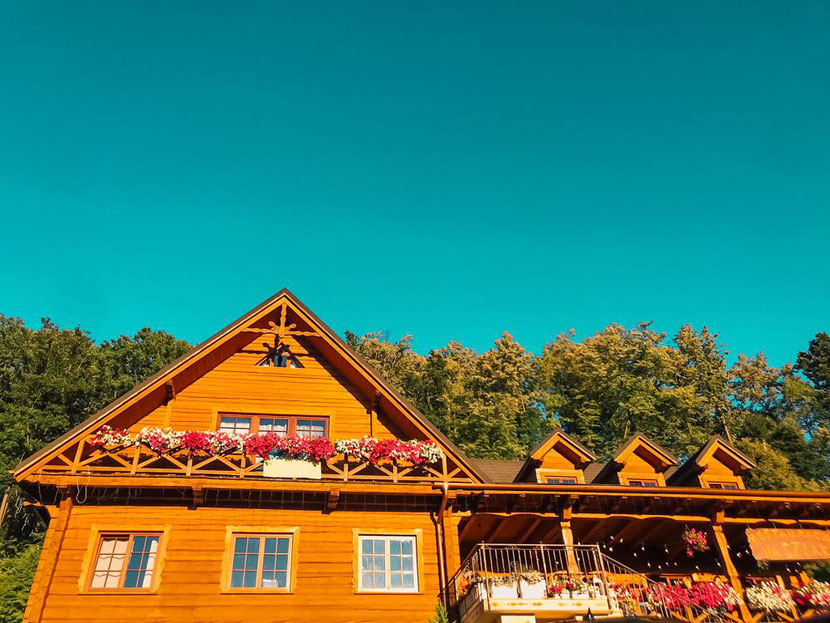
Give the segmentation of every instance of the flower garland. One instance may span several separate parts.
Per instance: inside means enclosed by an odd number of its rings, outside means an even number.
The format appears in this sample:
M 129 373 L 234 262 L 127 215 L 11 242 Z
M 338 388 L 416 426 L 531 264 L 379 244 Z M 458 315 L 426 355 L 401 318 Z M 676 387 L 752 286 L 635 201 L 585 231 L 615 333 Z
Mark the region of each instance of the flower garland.
M 274 432 L 245 435 L 234 435 L 219 431 L 175 431 L 158 428 L 145 428 L 133 437 L 127 430 L 104 425 L 90 437 L 89 443 L 98 450 L 113 452 L 127 446 L 143 446 L 160 455 L 182 451 L 199 456 L 219 456 L 239 452 L 265 460 L 275 457 L 320 462 L 339 455 L 376 465 L 385 462 L 400 464 L 424 465 L 438 462 L 444 455 L 439 446 L 431 441 L 389 439 L 379 440 L 371 437 L 333 441 L 326 437 L 287 436 Z
M 692 585 L 690 589 L 676 585 L 654 584 L 649 587 L 646 595 L 648 603 L 655 608 L 665 607 L 671 610 L 679 610 L 687 606 L 694 606 L 712 613 L 718 614 L 735 611 L 742 602 L 737 592 L 729 585 L 711 582 L 703 582 Z
M 89 441 L 92 446 L 99 449 L 110 448 L 117 448 L 132 445 L 132 439 L 129 433 L 123 429 L 114 428 L 108 425 L 102 425 L 92 436 Z
M 830 608 L 830 583 L 814 581 L 806 585 L 793 590 L 792 594 L 792 598 L 796 605 L 801 608 L 817 608 L 826 609 Z
M 706 534 L 702 531 L 686 527 L 682 534 L 682 539 L 685 546 L 686 555 L 691 558 L 694 554 L 694 552 L 705 552 L 709 550 L 708 540 Z
M 791 608 L 793 604 L 793 600 L 789 592 L 782 588 L 777 583 L 770 581 L 763 581 L 756 585 L 747 587 L 745 591 L 746 602 L 749 608 L 754 611 L 775 612 L 790 612 Z
M 691 603 L 688 592 L 684 587 L 665 584 L 651 584 L 646 591 L 646 597 L 647 601 L 653 608 L 657 609 L 664 607 L 675 611 L 680 610 Z
M 739 595 L 731 586 L 724 584 L 710 582 L 696 583 L 688 590 L 688 594 L 691 605 L 696 606 L 708 612 L 717 614 L 729 612 L 733 612 L 741 605 L 742 601 Z

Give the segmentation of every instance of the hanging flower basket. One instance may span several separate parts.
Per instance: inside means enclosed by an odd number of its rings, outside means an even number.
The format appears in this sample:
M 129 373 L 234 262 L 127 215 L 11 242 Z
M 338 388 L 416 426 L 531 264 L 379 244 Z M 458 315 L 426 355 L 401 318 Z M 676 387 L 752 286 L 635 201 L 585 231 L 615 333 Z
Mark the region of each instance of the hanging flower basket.
M 706 534 L 702 531 L 686 527 L 682 534 L 682 539 L 685 546 L 686 555 L 691 558 L 695 552 L 705 552 L 709 550 L 708 540 Z

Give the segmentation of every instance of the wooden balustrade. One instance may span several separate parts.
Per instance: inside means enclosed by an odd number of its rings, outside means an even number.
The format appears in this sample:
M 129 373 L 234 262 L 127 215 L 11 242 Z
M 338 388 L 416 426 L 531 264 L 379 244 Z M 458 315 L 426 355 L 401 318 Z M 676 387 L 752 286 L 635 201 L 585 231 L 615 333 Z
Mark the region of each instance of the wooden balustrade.
M 83 442 L 78 447 L 58 456 L 39 471 L 43 473 L 102 475 L 134 475 L 214 477 L 237 478 L 264 478 L 262 460 L 254 460 L 242 453 L 215 456 L 193 455 L 183 451 L 160 455 L 143 446 L 129 446 L 112 451 L 101 450 Z M 470 482 L 459 467 L 453 464 L 444 456 L 439 462 L 429 465 L 399 464 L 395 462 L 382 462 L 373 464 L 338 455 L 321 464 L 321 479 L 349 482 L 385 481 L 395 483 Z

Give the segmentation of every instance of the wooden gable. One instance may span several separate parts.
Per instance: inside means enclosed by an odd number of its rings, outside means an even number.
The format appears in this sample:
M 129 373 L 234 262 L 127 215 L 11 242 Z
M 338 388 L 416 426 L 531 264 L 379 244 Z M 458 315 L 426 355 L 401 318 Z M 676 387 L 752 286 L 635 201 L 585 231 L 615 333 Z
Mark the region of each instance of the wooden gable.
M 742 474 L 756 466 L 751 459 L 729 444 L 719 436 L 715 436 L 683 465 L 676 477 L 671 478 L 671 484 L 680 484 L 719 489 L 745 489 Z
M 586 448 L 571 438 L 560 429 L 556 429 L 552 432 L 533 450 L 515 479 L 516 482 L 528 481 L 544 484 L 548 483 L 553 484 L 584 483 L 584 468 L 597 458 Z
M 88 449 L 83 443 L 91 434 L 105 424 L 137 432 L 146 427 L 171 428 L 178 431 L 215 431 L 222 414 L 271 415 L 324 418 L 328 424 L 328 434 L 333 440 L 365 437 L 432 440 L 442 448 L 455 473 L 475 482 L 483 481 L 463 453 L 375 372 L 335 334 L 287 290 L 283 290 L 227 327 L 54 442 L 21 463 L 14 473 L 19 481 L 42 469 L 71 467 L 71 473 L 78 472 L 79 460 Z M 279 364 L 263 365 L 277 353 L 288 358 L 289 364 L 282 368 Z
M 665 472 L 678 463 L 675 457 L 663 449 L 659 445 L 642 435 L 638 434 L 630 438 L 597 476 L 594 482 L 601 482 L 637 486 L 666 486 Z

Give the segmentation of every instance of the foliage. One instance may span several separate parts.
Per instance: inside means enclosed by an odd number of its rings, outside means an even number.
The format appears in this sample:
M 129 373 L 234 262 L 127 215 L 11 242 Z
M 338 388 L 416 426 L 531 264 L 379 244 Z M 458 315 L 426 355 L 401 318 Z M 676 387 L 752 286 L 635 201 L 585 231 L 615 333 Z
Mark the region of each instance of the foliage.
M 16 556 L 0 560 L 0 623 L 17 623 L 21 621 L 29 593 L 29 589 L 37 567 L 41 548 L 37 543 L 28 546 Z
M 11 471 L 21 460 L 103 407 L 166 364 L 189 350 L 189 344 L 163 332 L 142 329 L 132 337 L 124 336 L 98 345 L 81 329 L 61 329 L 46 318 L 37 330 L 26 327 L 21 320 L 0 315 L 0 493 L 9 490 L 9 509 L 0 531 L 0 555 L 5 557 L 0 564 L 0 622 L 20 620 L 40 548 L 39 524 L 34 515 L 24 511 L 20 491 L 11 485 Z
M 732 366 L 727 366 L 727 353 L 712 331 L 683 325 L 671 339 L 645 322 L 631 329 L 615 324 L 579 342 L 571 330 L 545 346 L 540 356 L 531 355 L 506 333 L 488 351 L 478 353 L 454 341 L 423 356 L 414 353 L 410 336 L 394 343 L 377 333 L 359 337 L 348 333 L 350 345 L 382 373 L 448 436 L 475 458 L 522 458 L 547 432 L 558 425 L 607 460 L 636 431 L 647 435 L 683 459 L 689 456 L 718 433 L 754 459 L 758 466 L 746 476 L 747 485 L 754 488 L 803 490 L 827 488 L 830 481 L 830 432 L 820 399 L 830 393 L 830 338 L 821 333 L 799 357 L 798 368 L 788 364 L 775 369 L 761 353 L 751 357 L 739 355 Z
M 449 623 L 449 617 L 446 609 L 443 604 L 439 602 L 435 608 L 435 615 L 430 619 L 429 619 L 428 623 Z

